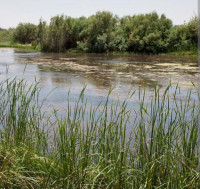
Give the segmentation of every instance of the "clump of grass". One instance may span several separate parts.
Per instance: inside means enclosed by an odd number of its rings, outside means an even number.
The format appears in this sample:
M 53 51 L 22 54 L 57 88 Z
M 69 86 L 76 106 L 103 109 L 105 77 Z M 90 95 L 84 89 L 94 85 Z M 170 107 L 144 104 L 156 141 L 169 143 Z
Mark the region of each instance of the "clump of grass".
M 159 88 L 155 88 L 153 97 L 150 103 L 145 103 L 145 91 L 140 91 L 139 100 L 139 109 L 135 109 L 129 105 L 129 101 L 135 93 L 130 93 L 124 101 L 110 102 L 111 89 L 108 94 L 107 100 L 96 107 L 88 107 L 87 101 L 84 97 L 84 88 L 72 109 L 69 99 L 65 116 L 59 117 L 55 109 L 51 118 L 47 117 L 41 110 L 42 103 L 39 99 L 39 90 L 38 83 L 29 86 L 24 80 L 10 80 L 8 79 L 0 83 L 0 123 L 1 127 L 0 144 L 0 187 L 7 188 L 200 188 L 200 173 L 199 118 L 200 113 L 199 99 L 195 101 L 192 100 L 192 91 L 188 91 L 188 93 L 184 100 L 177 98 L 178 86 L 171 98 L 170 85 L 162 93 Z
M 40 46 L 37 45 L 37 46 L 32 45 L 28 44 L 24 44 L 26 45 L 11 42 L 9 43 L 3 43 L 1 44 L 0 42 L 0 49 L 1 47 L 4 48 L 11 48 L 9 47 L 14 48 L 21 49 L 32 52 L 39 52 L 41 51 Z

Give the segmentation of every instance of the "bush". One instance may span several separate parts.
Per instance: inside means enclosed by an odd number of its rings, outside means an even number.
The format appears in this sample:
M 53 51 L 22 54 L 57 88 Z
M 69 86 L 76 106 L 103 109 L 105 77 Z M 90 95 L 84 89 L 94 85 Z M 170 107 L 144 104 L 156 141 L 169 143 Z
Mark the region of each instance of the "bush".
M 29 23 L 20 23 L 17 27 L 14 32 L 14 41 L 18 42 L 22 44 L 29 44 L 35 42 L 37 37 L 37 26 L 33 24 Z
M 142 14 L 120 18 L 107 11 L 101 11 L 87 18 L 86 17 L 74 18 L 68 17 L 63 15 L 59 15 L 52 17 L 49 26 L 42 19 L 37 26 L 29 23 L 25 24 L 19 24 L 14 33 L 14 40 L 23 44 L 28 43 L 34 43 L 35 46 L 40 45 L 43 51 L 62 52 L 77 48 L 79 50 L 90 53 L 102 53 L 115 51 L 122 52 L 128 51 L 129 52 L 152 54 L 164 53 L 172 51 L 197 51 L 198 35 L 198 18 L 196 17 L 186 24 L 178 26 L 173 26 L 172 21 L 163 14 L 160 16 L 155 12 L 148 14 Z

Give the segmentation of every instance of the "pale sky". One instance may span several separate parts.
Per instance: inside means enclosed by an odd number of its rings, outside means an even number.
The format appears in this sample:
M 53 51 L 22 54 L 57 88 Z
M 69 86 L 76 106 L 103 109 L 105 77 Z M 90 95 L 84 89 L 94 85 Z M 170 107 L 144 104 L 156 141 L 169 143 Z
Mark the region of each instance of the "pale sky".
M 15 27 L 17 26 L 19 22 L 29 22 L 37 24 L 41 16 L 44 20 L 49 21 L 51 17 L 59 14 L 63 14 L 68 16 L 75 17 L 85 16 L 87 17 L 93 14 L 98 11 L 109 11 L 121 17 L 127 15 L 132 15 L 142 13 L 149 13 L 155 11 L 159 14 L 165 13 L 167 17 L 172 20 L 174 24 L 183 24 L 185 20 L 187 23 L 193 16 L 197 15 L 198 9 L 198 0 L 0 0 L 0 27 L 4 28 Z

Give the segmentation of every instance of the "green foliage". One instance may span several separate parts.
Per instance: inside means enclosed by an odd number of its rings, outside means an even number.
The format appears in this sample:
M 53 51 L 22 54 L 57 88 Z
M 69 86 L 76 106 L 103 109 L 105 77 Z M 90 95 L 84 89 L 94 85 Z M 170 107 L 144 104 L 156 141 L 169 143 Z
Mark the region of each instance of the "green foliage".
M 143 14 L 119 18 L 111 13 L 110 12 L 102 11 L 95 14 L 87 18 L 85 17 L 75 18 L 67 17 L 63 15 L 58 15 L 52 18 L 48 26 L 42 19 L 37 26 L 30 24 L 19 24 L 14 33 L 14 40 L 23 44 L 26 43 L 31 43 L 35 46 L 39 45 L 43 51 L 62 52 L 74 50 L 91 53 L 103 53 L 116 51 L 119 52 L 127 52 L 153 54 L 182 51 L 191 51 L 196 52 L 198 40 L 198 18 L 196 17 L 186 24 L 178 26 L 173 26 L 172 21 L 163 14 L 160 16 L 155 12 L 148 14 Z
M 106 12 L 105 11 L 101 12 L 97 12 L 96 15 L 94 15 L 88 18 L 88 22 L 87 35 L 86 41 L 87 47 L 89 52 L 94 52 L 98 53 L 107 52 L 108 50 L 108 45 L 111 39 L 111 35 L 115 28 L 116 24 L 116 19 L 110 12 Z
M 109 91 L 106 102 L 97 107 L 88 107 L 87 101 L 84 97 L 84 88 L 76 102 L 72 106 L 68 100 L 66 115 L 60 117 L 57 111 L 54 108 L 52 117 L 49 117 L 42 112 L 41 106 L 43 102 L 39 102 L 39 92 L 38 83 L 31 85 L 22 80 L 15 79 L 11 80 L 8 79 L 0 83 L 0 178 L 0 188 L 50 188 L 84 188 L 88 189 L 97 188 L 186 188 L 200 188 L 200 145 L 199 137 L 200 130 L 199 126 L 200 112 L 199 99 L 193 100 L 191 95 L 193 91 L 188 91 L 186 98 L 183 99 L 177 96 L 180 89 L 176 87 L 172 94 L 173 98 L 170 97 L 170 84 L 163 93 L 156 86 L 151 101 L 145 102 L 145 91 L 139 91 L 139 108 L 135 109 L 127 106 L 129 100 L 136 99 L 131 92 L 123 102 L 110 102 L 109 96 L 113 90 Z
M 62 51 L 66 51 L 67 49 L 74 48 L 77 46 L 77 41 L 81 38 L 82 38 L 84 34 L 83 34 L 82 30 L 85 24 L 85 18 L 83 17 L 76 19 L 70 17 L 66 17 L 62 15 L 60 16 L 56 16 L 52 18 L 49 26 L 47 30 L 46 28 L 47 33 L 45 36 L 47 37 L 46 40 L 42 41 L 41 45 L 43 50 L 53 51 L 58 52 Z
M 14 33 L 13 38 L 14 36 L 14 41 L 18 42 L 22 44 L 23 44 L 30 43 L 28 44 L 35 42 L 37 37 L 37 26 L 33 24 L 29 23 L 20 23 L 15 30 Z
M 123 52 L 127 51 L 128 46 L 127 45 L 127 39 L 121 27 L 120 26 L 116 26 L 115 29 L 116 30 L 112 32 L 110 38 L 109 44 L 108 45 L 109 51 L 114 51 Z
M 170 41 L 170 49 L 173 51 L 179 51 L 183 50 L 187 51 L 192 50 L 196 50 L 198 45 L 198 19 L 199 18 L 195 17 L 187 24 L 182 25 L 178 26 L 175 26 L 171 31 L 169 39 Z
M 4 29 L 0 29 L 0 44 L 8 44 L 12 43 L 13 39 L 13 35 L 14 29 L 7 29 L 9 30 Z
M 41 47 L 45 49 L 45 48 L 47 45 L 47 28 L 48 30 L 46 22 L 41 19 L 40 19 L 37 29 L 37 43 L 41 45 Z
M 155 13 L 147 14 L 143 15 L 143 14 L 137 16 L 129 17 L 126 18 L 122 20 L 122 27 L 124 30 L 126 37 L 127 35 L 128 47 L 128 51 L 134 52 L 145 53 L 153 53 L 166 52 L 168 48 L 169 43 L 168 40 L 169 32 L 172 26 L 172 22 L 163 15 L 162 14 L 160 18 L 157 13 L 153 12 Z

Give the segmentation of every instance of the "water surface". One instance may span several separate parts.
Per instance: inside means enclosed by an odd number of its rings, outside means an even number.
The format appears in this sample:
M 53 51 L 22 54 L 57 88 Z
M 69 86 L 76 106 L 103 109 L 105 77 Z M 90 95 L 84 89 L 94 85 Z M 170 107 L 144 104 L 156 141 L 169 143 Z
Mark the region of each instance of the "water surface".
M 8 77 L 24 77 L 29 83 L 39 80 L 42 88 L 41 94 L 41 98 L 45 98 L 50 91 L 52 91 L 48 97 L 45 105 L 47 110 L 49 108 L 49 104 L 51 104 L 60 110 L 65 109 L 68 90 L 70 89 L 71 96 L 70 100 L 72 104 L 78 97 L 80 92 L 86 83 L 87 84 L 85 95 L 88 100 L 88 103 L 95 106 L 101 101 L 105 101 L 109 88 L 114 86 L 114 91 L 111 96 L 111 100 L 124 100 L 130 90 L 136 90 L 136 95 L 131 99 L 133 101 L 138 98 L 138 89 L 141 87 L 146 90 L 146 100 L 148 101 L 152 95 L 153 89 L 157 84 L 163 91 L 170 82 L 175 84 L 178 83 L 181 88 L 180 98 L 185 96 L 194 83 L 199 90 L 199 84 L 200 78 L 197 57 L 187 56 L 178 57 L 174 56 L 155 56 L 125 55 L 91 54 L 78 54 L 46 53 L 24 52 L 24 50 L 9 48 L 0 48 L 0 81 Z M 195 93 L 191 98 L 196 99 Z M 175 86 L 174 84 L 171 90 L 175 90 Z M 9 66 L 9 72 L 6 71 Z

